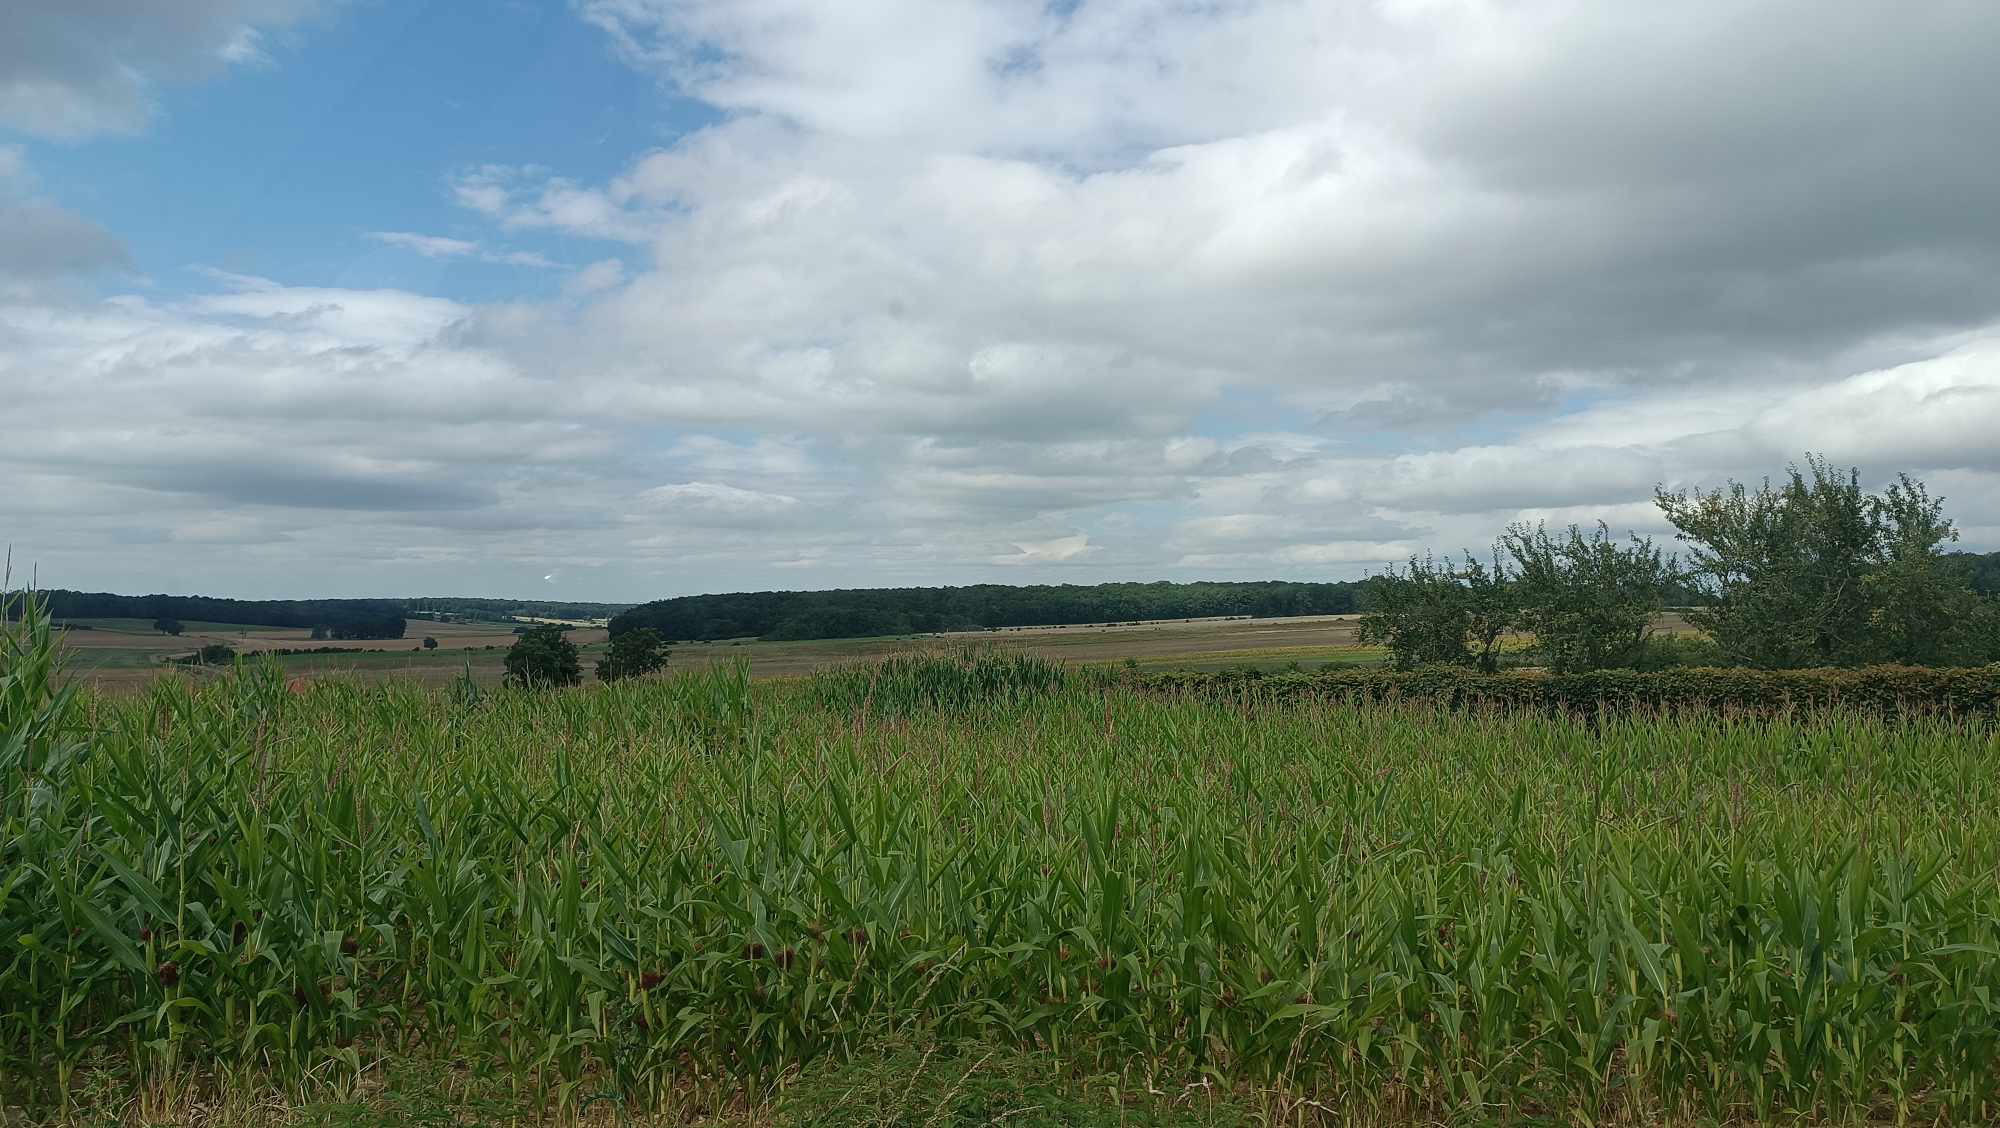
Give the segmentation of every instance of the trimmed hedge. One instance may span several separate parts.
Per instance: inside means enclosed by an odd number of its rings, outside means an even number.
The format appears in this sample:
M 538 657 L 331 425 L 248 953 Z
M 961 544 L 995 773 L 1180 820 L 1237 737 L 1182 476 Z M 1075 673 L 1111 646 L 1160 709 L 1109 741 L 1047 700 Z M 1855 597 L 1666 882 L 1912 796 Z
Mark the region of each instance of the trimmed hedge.
M 1133 682 L 1143 690 L 1165 693 L 1267 699 L 1318 698 L 1375 701 L 1420 701 L 1458 707 L 1529 708 L 1593 713 L 1601 708 L 1648 710 L 1701 709 L 1762 715 L 1836 709 L 1880 715 L 1934 715 L 1983 718 L 2000 715 L 2000 664 L 1971 668 L 1877 667 L 1795 670 L 1762 670 L 1746 668 L 1678 668 L 1654 671 L 1608 670 L 1562 675 L 1517 670 L 1490 674 L 1454 668 L 1432 668 L 1406 672 L 1352 669 L 1264 674 L 1251 670 L 1140 675 Z

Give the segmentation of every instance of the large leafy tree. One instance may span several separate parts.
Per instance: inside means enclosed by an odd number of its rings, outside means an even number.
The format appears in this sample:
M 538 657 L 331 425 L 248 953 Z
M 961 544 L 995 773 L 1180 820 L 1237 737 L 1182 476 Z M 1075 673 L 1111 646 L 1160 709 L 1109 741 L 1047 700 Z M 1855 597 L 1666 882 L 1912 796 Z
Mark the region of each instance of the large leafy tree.
M 505 658 L 506 679 L 509 684 L 531 688 L 565 687 L 580 684 L 582 674 L 577 647 L 566 637 L 563 627 L 557 624 L 541 624 L 525 629 L 510 648 Z
M 1985 608 L 1970 589 L 1963 570 L 1944 560 L 1940 548 L 1957 537 L 1951 523 L 1921 483 L 1904 475 L 1881 496 L 1862 491 L 1857 470 L 1835 471 L 1826 460 L 1808 455 L 1803 469 L 1793 465 L 1781 485 L 1766 481 L 1754 491 L 1737 481 L 1713 492 L 1656 493 L 1658 505 L 1689 547 L 1693 573 L 1710 603 L 1690 616 L 1732 661 L 1761 667 L 1786 668 L 1892 661 L 1941 665 L 1978 659 Z
M 1469 665 L 1491 672 L 1497 665 L 1499 640 L 1512 624 L 1516 608 L 1513 589 L 1497 555 L 1490 569 L 1468 551 L 1457 564 L 1450 558 L 1412 557 L 1404 570 L 1393 569 L 1368 581 L 1369 612 L 1360 623 L 1361 641 L 1386 645 L 1398 670 L 1434 664 Z
M 1642 657 L 1652 621 L 1678 583 L 1678 565 L 1647 538 L 1633 537 L 1628 544 L 1615 541 L 1601 521 L 1588 536 L 1572 524 L 1563 535 L 1551 538 L 1544 526 L 1511 525 L 1502 539 L 1515 568 L 1520 625 L 1533 632 L 1545 663 L 1558 673 L 1637 665 Z
M 611 639 L 606 654 L 596 663 L 596 674 L 601 681 L 610 682 L 651 674 L 665 667 L 668 660 L 668 651 L 659 633 L 651 628 L 639 628 L 627 631 Z

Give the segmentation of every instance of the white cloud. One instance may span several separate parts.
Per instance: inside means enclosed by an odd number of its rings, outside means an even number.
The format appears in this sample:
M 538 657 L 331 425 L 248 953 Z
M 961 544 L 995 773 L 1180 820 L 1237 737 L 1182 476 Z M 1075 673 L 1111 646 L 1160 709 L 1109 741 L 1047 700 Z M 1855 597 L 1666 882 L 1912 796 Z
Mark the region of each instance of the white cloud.
M 1087 534 L 1078 533 L 1073 535 L 1032 542 L 1022 542 L 1014 545 L 1017 553 L 993 556 L 992 562 L 996 564 L 1011 565 L 1055 563 L 1073 560 L 1090 551 L 1090 542 Z
M 13 4 L 0 19 L 0 125 L 43 137 L 74 139 L 107 132 L 131 133 L 145 126 L 155 114 L 155 91 L 160 84 L 196 80 L 221 67 L 270 64 L 266 31 L 288 28 L 320 6 L 315 0 L 174 0 L 170 3 L 118 4 L 56 2 Z
M 561 265 L 537 253 L 507 250 L 491 250 L 474 241 L 408 232 L 377 231 L 368 233 L 368 239 L 409 250 L 429 259 L 471 258 L 490 263 L 525 266 L 543 269 L 562 269 Z
M 112 537 L 157 533 L 162 568 L 190 536 L 268 534 L 242 562 L 243 583 L 364 576 L 414 591 L 426 577 L 459 589 L 553 574 L 613 597 L 752 587 L 1038 578 L 1350 576 L 1425 550 L 1481 549 L 1509 520 L 1592 521 L 1659 534 L 1651 490 L 1775 472 L 1809 447 L 1882 476 L 1909 469 L 1946 487 L 1975 547 L 2000 547 L 2000 218 L 2000 153 L 1968 143 L 2000 109 L 1984 46 L 2000 34 L 2000 9 L 1979 5 L 1680 4 L 1667 9 L 1566 3 L 1015 3 L 1004 0 L 578 0 L 619 54 L 718 112 L 716 123 L 629 157 L 618 175 L 499 162 L 452 173 L 456 236 L 378 230 L 376 242 L 437 259 L 556 265 L 506 245 L 523 232 L 618 245 L 564 279 L 560 298 L 488 304 L 212 273 L 214 292 L 169 301 L 57 294 L 55 281 L 117 263 L 81 217 L 38 258 L 0 246 L 17 279 L 0 311 L 0 385 L 22 408 L 67 421 L 0 452 L 0 471 L 36 488 L 0 502 L 0 518 L 49 531 L 52 565 L 102 569 Z M 0 192 L 19 207 L 56 208 L 21 187 Z M 200 35 L 209 62 L 237 39 Z M 280 27 L 239 13 L 216 28 Z

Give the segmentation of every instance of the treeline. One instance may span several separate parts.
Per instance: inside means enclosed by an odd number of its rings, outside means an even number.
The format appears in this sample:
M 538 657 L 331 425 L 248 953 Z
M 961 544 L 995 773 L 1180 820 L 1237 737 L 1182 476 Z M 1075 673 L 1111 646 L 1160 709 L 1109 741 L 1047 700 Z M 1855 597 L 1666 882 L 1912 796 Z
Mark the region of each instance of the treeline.
M 611 635 L 648 627 L 669 640 L 714 640 L 747 637 L 781 640 L 821 639 L 1220 616 L 1284 616 L 1356 612 L 1361 583 L 1243 582 L 1158 582 L 1149 583 L 860 589 L 794 592 L 760 592 L 686 596 L 644 604 L 611 618 Z
M 1531 634 L 1537 658 L 1556 674 L 1649 667 L 1655 616 L 1683 590 L 1697 594 L 1686 619 L 1706 636 L 1716 665 L 1787 669 L 1891 665 L 1945 667 L 2000 662 L 2000 600 L 1989 594 L 2000 556 L 1943 552 L 1959 533 L 1924 484 L 1904 474 L 1879 495 L 1861 490 L 1859 473 L 1810 456 L 1780 481 L 1753 488 L 1735 481 L 1716 491 L 1656 492 L 1656 504 L 1686 550 L 1686 558 L 1669 555 L 1644 537 L 1621 544 L 1601 522 L 1589 534 L 1575 525 L 1553 536 L 1541 526 L 1510 525 L 1485 561 L 1467 552 L 1461 559 L 1421 557 L 1370 581 L 1361 638 L 1386 645 L 1400 671 L 1435 665 L 1495 670 L 1509 631 Z
M 244 600 L 199 596 L 146 595 L 134 596 L 55 589 L 42 592 L 53 619 L 125 618 L 154 620 L 156 624 L 176 624 L 183 620 L 304 629 L 321 628 L 333 639 L 401 639 L 407 626 L 401 602 L 390 600 L 338 599 L 312 600 Z
M 2000 551 L 1981 554 L 1957 552 L 1944 554 L 1944 559 L 1952 565 L 1963 570 L 1970 586 L 1976 593 L 1989 598 L 2000 597 Z
M 409 613 L 426 616 L 441 615 L 479 621 L 505 622 L 518 618 L 574 619 L 583 620 L 609 618 L 633 606 L 629 603 L 606 603 L 567 601 L 548 601 L 471 597 L 415 597 L 402 602 Z

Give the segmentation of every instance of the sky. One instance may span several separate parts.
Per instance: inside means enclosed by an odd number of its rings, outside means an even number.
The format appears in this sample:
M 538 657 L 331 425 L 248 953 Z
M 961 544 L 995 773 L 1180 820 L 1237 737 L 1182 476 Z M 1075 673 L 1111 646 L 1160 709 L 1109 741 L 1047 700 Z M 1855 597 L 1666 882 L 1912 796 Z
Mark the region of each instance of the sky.
M 1357 577 L 1418 553 L 1482 549 L 1510 522 L 1593 523 L 1667 539 L 1652 493 L 1776 475 L 1813 450 L 1879 484 L 1907 471 L 1944 496 L 1968 549 L 2000 549 L 2000 93 L 1990 70 L 2000 11 L 1990 0 L 1689 0 L 1671 5 L 1532 0 L 192 0 L 69 0 L 0 10 L 0 539 L 43 587 L 275 597 L 453 594 L 628 601 L 708 591 L 932 584 Z

